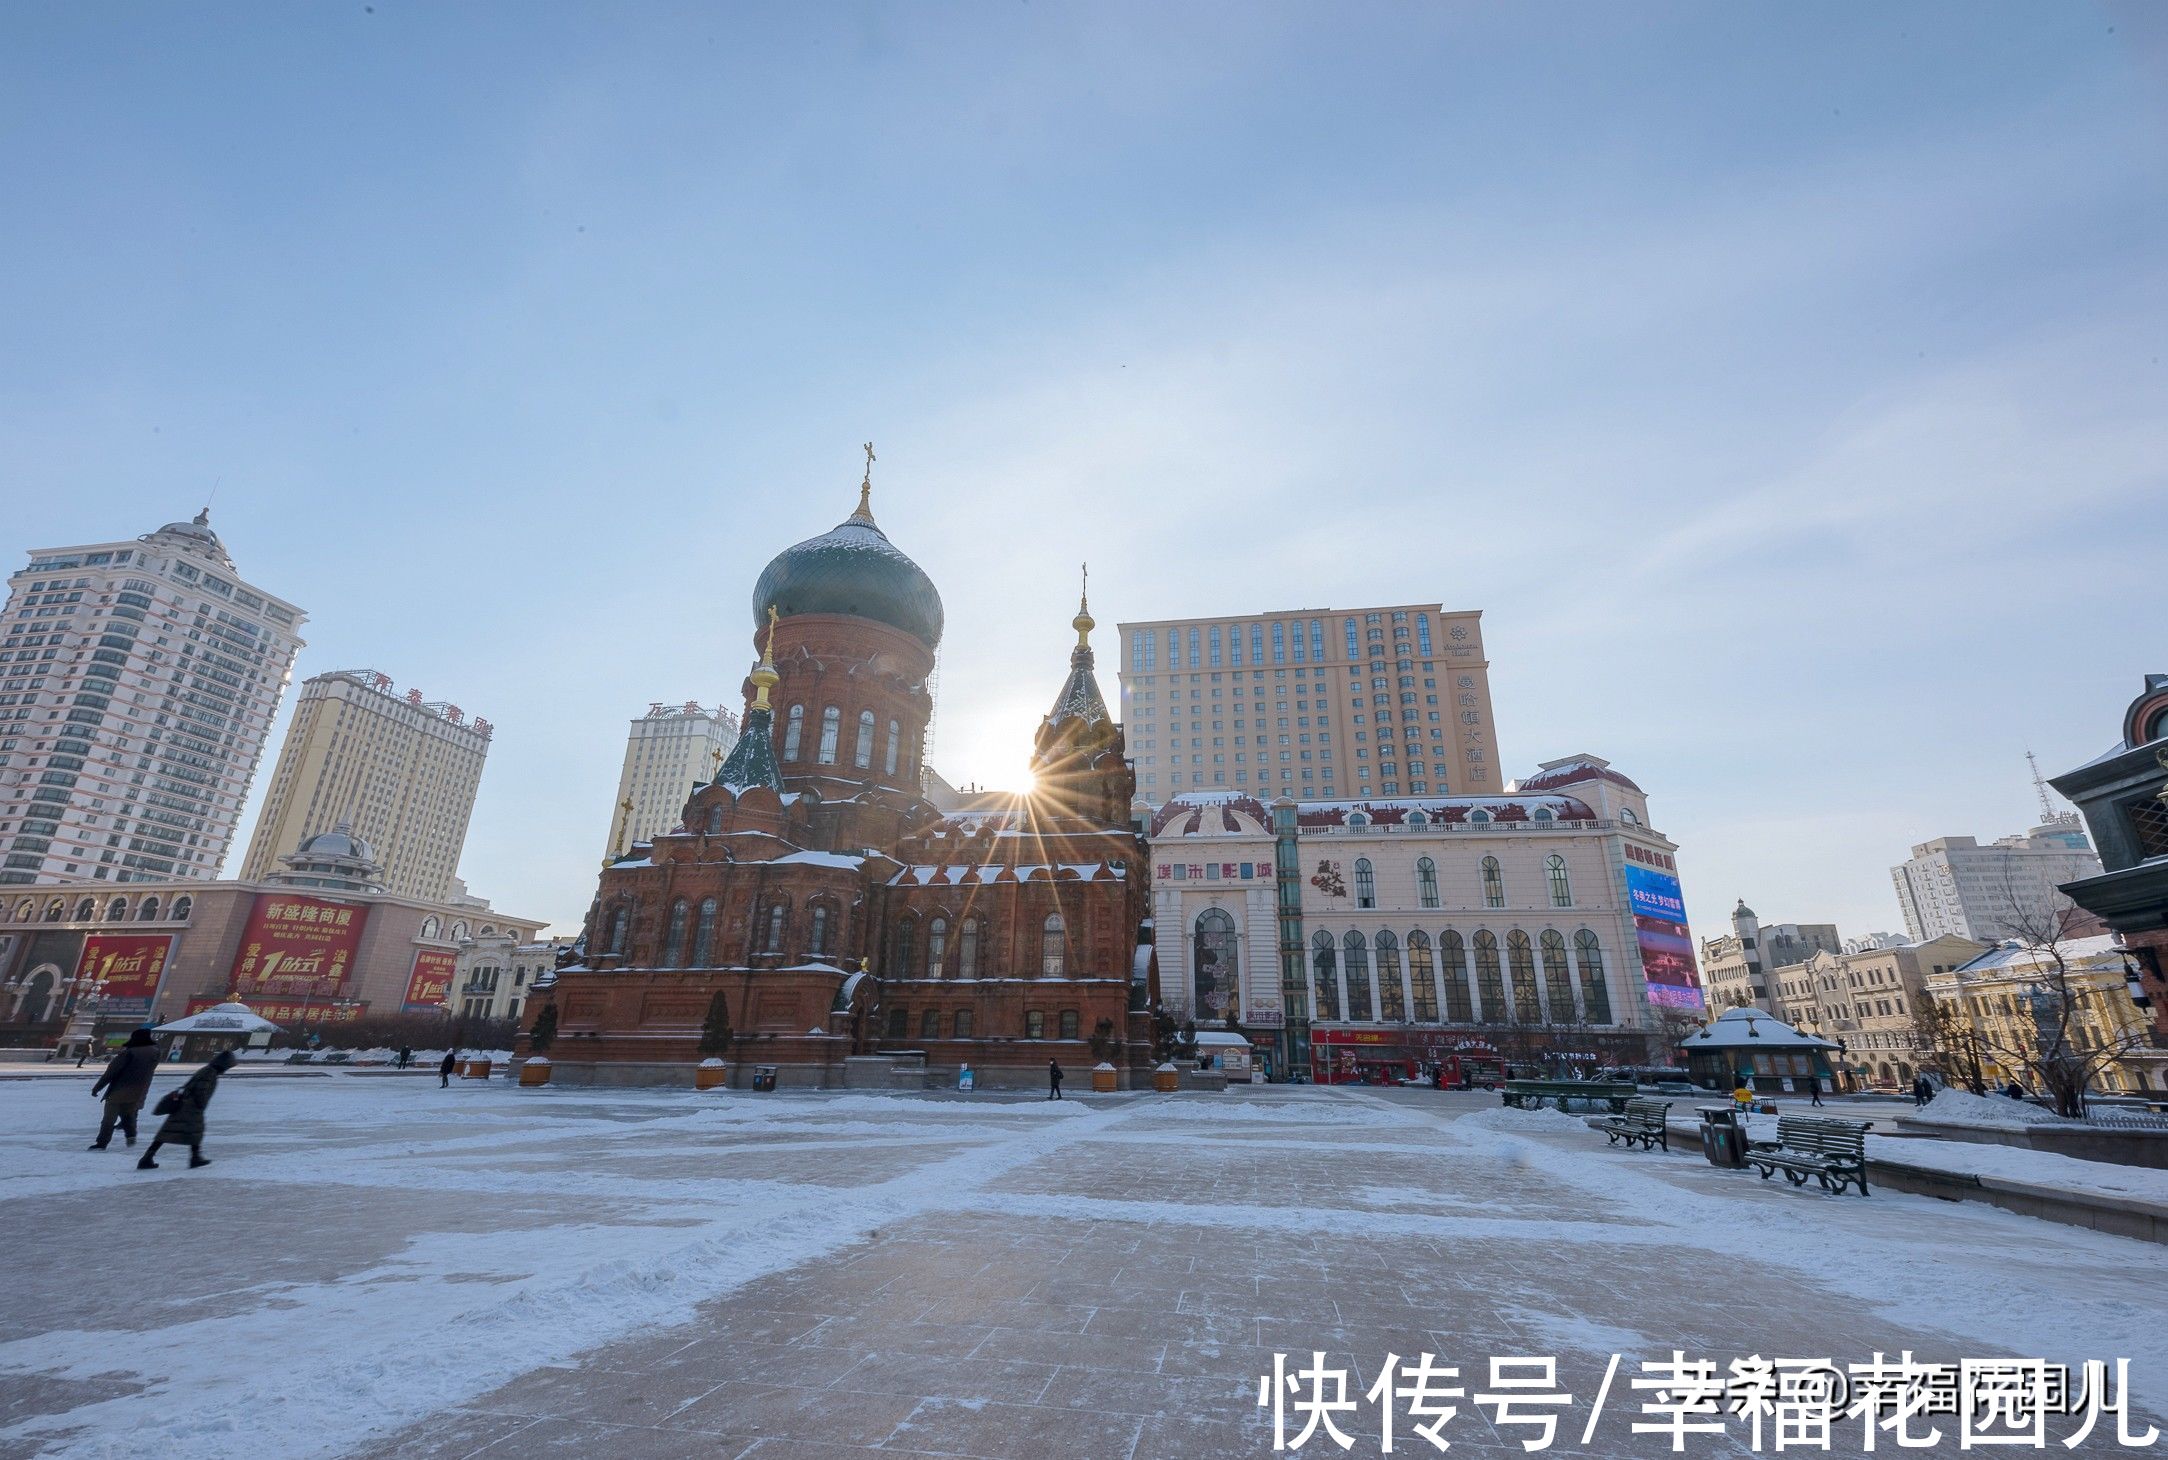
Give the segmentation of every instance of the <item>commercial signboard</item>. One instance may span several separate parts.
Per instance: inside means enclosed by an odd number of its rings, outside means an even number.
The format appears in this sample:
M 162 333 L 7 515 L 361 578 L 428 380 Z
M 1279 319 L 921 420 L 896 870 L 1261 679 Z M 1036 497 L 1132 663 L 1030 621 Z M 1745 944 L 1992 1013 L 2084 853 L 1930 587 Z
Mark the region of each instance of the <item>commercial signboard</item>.
M 366 1002 L 337 1003 L 305 999 L 262 999 L 252 997 L 245 1000 L 250 1010 L 262 1018 L 292 1029 L 305 1023 L 311 1027 L 328 1024 L 352 1022 L 365 1016 L 369 1007 Z M 183 1016 L 199 1013 L 226 1001 L 223 995 L 194 996 L 187 1001 Z
M 246 995 L 267 995 L 280 998 L 330 1000 L 342 993 L 370 909 L 291 893 L 261 893 L 255 897 L 232 972 L 232 986 Z
M 95 984 L 101 1015 L 116 1017 L 148 1017 L 174 943 L 175 934 L 125 934 L 94 932 L 85 937 L 75 972 L 86 995 Z
M 1630 862 L 1623 867 L 1629 903 L 1634 919 L 1649 1002 L 1656 1006 L 1692 1011 L 1704 1008 L 1691 934 L 1686 921 L 1679 881 L 1668 872 Z
M 402 1007 L 404 1012 L 437 1010 L 448 1004 L 448 995 L 456 963 L 456 953 L 450 950 L 422 949 L 417 951 Z

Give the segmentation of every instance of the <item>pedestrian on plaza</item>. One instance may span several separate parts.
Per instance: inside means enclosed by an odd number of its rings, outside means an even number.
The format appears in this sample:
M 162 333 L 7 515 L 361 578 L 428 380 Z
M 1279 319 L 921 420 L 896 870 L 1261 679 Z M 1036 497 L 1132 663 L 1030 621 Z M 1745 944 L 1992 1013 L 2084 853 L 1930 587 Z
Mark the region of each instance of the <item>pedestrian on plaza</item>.
M 1050 1059 L 1048 1069 L 1050 1085 L 1049 1100 L 1063 1100 L 1062 1087 L 1064 1072 L 1056 1060 Z
M 450 1076 L 457 1065 L 458 1053 L 456 1049 L 447 1051 L 439 1066 L 440 1078 L 440 1088 L 448 1088 Z
M 90 1149 L 106 1150 L 117 1124 L 130 1148 L 137 1140 L 137 1118 L 161 1058 L 149 1027 L 136 1028 L 123 1048 L 111 1059 L 91 1092 L 94 1098 L 104 1096 L 103 1114 L 98 1134 Z
M 397 1052 L 396 1061 L 396 1067 L 400 1069 L 408 1068 L 412 1064 L 413 1052 L 410 1046 L 402 1045 Z
M 93 1041 L 86 1037 L 76 1062 L 76 1068 L 82 1068 L 88 1059 L 93 1047 Z
M 2017 1101 L 2024 1101 L 2027 1097 L 2027 1092 L 2014 1078 L 2008 1082 L 2002 1093 L 2008 1098 Z
M 205 1110 L 215 1092 L 221 1075 L 236 1063 L 234 1051 L 221 1050 L 206 1064 L 193 1073 L 183 1085 L 172 1091 L 159 1102 L 155 1110 L 166 1117 L 138 1164 L 138 1169 L 158 1169 L 155 1156 L 164 1144 L 186 1144 L 190 1150 L 189 1168 L 194 1169 L 211 1163 L 201 1150 L 205 1132 Z

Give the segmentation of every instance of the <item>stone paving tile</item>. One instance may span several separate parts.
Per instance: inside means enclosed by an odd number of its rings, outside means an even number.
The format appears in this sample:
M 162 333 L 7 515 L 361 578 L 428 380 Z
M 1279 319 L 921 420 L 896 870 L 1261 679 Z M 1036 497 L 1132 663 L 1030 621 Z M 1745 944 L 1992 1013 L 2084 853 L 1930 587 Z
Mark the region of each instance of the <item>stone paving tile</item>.
M 884 1353 L 865 1356 L 832 1380 L 837 1388 L 969 1402 L 1037 1403 L 1059 1370 L 1051 1365 L 999 1357 L 959 1358 L 913 1353 Z
M 1131 1455 L 1143 1420 L 1130 1415 L 1036 1406 L 1001 1404 L 966 1404 L 929 1398 L 896 1428 L 886 1447 L 924 1450 L 936 1453 L 999 1460 L 1014 1456 L 1031 1456 L 1038 1460 L 1104 1460 Z
M 494 1413 L 452 1410 L 433 1418 L 428 1424 L 378 1444 L 370 1444 L 352 1452 L 354 1460 L 463 1460 L 482 1453 L 496 1443 L 530 1431 L 538 1422 L 531 1418 Z M 511 1447 L 499 1454 L 511 1455 L 521 1447 Z
M 759 1437 L 778 1436 L 859 1445 L 877 1444 L 897 1429 L 922 1403 L 918 1397 L 834 1388 L 781 1387 L 735 1382 L 720 1385 L 675 1413 L 663 1427 Z

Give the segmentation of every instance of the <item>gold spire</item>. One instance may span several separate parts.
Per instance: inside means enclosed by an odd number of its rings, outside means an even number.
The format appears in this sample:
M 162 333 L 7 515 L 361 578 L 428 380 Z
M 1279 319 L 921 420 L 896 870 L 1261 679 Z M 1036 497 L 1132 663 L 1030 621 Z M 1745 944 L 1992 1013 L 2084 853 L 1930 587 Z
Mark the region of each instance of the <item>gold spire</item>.
M 1089 632 L 1095 627 L 1095 620 L 1091 617 L 1088 607 L 1088 563 L 1083 568 L 1083 581 L 1078 612 L 1071 624 L 1078 631 L 1078 648 L 1088 647 Z
M 769 623 L 761 659 L 749 676 L 755 688 L 754 710 L 769 710 L 769 690 L 781 681 L 772 661 L 772 644 L 778 613 L 777 607 L 771 603 L 768 610 Z
M 866 461 L 865 470 L 861 485 L 861 494 L 857 508 L 852 515 L 869 523 L 874 521 L 871 511 L 870 502 L 871 487 L 870 480 L 871 467 L 876 458 L 873 444 L 869 441 L 863 444 Z

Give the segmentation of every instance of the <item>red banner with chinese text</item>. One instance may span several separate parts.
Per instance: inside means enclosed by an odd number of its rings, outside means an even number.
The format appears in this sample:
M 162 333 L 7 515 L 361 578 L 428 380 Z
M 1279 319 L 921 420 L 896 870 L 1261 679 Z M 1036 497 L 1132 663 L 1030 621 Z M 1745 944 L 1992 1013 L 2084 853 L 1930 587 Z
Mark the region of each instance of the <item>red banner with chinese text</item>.
M 332 999 L 343 991 L 367 916 L 368 908 L 286 893 L 260 893 L 255 898 L 233 970 L 232 986 L 246 995 L 267 994 L 274 997 Z
M 76 968 L 77 978 L 90 980 L 108 1013 L 122 1012 L 121 1005 L 129 1005 L 147 1013 L 155 996 L 174 942 L 173 934 L 117 934 L 98 932 L 86 936 Z
M 456 953 L 449 950 L 423 949 L 417 951 L 403 1006 L 403 1011 L 424 1011 L 437 1009 L 446 1005 L 456 963 Z

